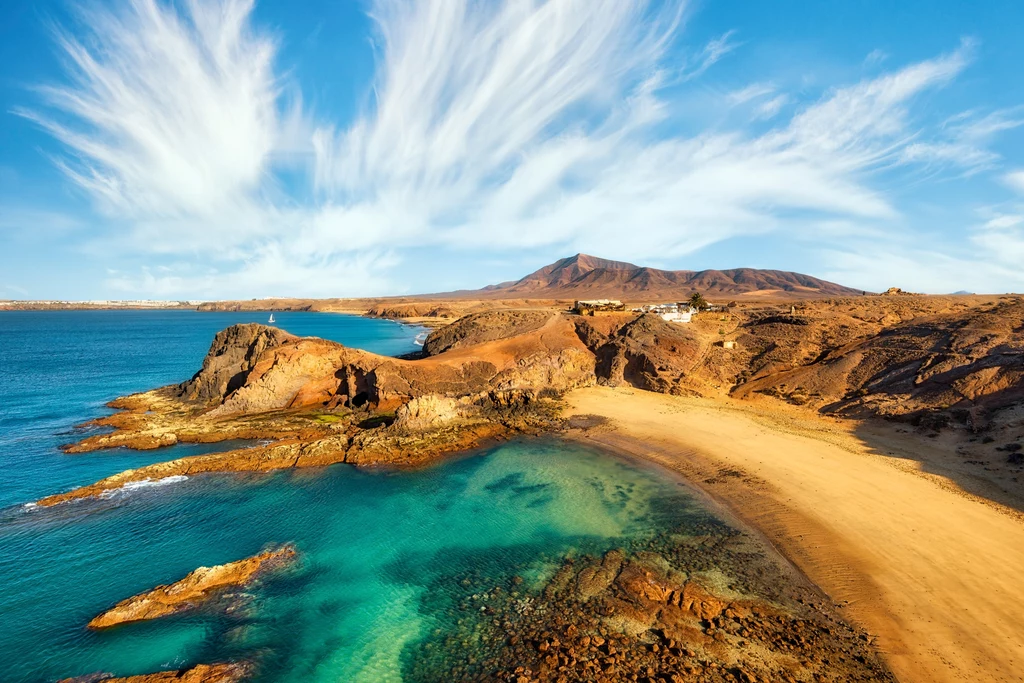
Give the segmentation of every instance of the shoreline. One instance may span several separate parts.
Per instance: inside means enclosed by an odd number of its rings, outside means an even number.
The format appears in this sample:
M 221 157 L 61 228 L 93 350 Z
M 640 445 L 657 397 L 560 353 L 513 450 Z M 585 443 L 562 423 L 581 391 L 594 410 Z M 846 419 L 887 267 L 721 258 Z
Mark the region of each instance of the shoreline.
M 1024 652 L 1017 626 L 1024 603 L 1024 589 L 1013 572 L 1024 564 L 1024 528 L 1019 513 L 961 490 L 953 482 L 938 486 L 933 473 L 914 473 L 862 443 L 847 425 L 831 431 L 822 419 L 820 439 L 774 424 L 769 411 L 735 409 L 721 402 L 594 387 L 570 393 L 566 415 L 598 415 L 608 422 L 570 437 L 656 463 L 679 474 L 764 537 L 811 582 L 848 610 L 851 619 L 879 637 L 877 645 L 901 681 L 1020 681 Z M 803 429 L 812 424 L 812 416 L 803 416 Z
M 516 437 L 521 439 L 552 438 L 593 448 L 630 464 L 635 467 L 647 469 L 684 487 L 699 505 L 728 525 L 753 539 L 756 544 L 762 546 L 767 559 L 772 561 L 798 583 L 818 594 L 821 599 L 831 602 L 831 597 L 800 568 L 795 561 L 760 528 L 741 516 L 738 511 L 725 500 L 712 494 L 678 469 L 642 453 L 639 448 L 629 448 L 620 441 L 603 440 L 596 434 L 587 430 L 574 430 L 564 433 Z M 833 606 L 841 609 L 841 604 Z

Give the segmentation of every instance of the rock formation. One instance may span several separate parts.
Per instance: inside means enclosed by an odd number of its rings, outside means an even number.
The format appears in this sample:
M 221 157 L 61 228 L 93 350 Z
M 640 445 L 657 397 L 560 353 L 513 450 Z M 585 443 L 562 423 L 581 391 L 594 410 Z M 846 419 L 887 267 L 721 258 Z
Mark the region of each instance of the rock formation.
M 151 590 L 124 600 L 90 621 L 88 627 L 92 629 L 100 629 L 177 614 L 194 609 L 208 601 L 226 589 L 247 585 L 259 574 L 284 565 L 294 560 L 296 554 L 294 548 L 288 546 L 267 551 L 245 559 L 211 567 L 199 567 L 182 579 L 172 584 L 159 586 Z
M 115 432 L 93 435 L 65 449 L 77 453 L 112 447 L 156 448 L 181 442 L 210 442 L 228 439 L 270 439 L 271 443 L 219 453 L 182 458 L 122 472 L 88 486 L 40 499 L 41 506 L 106 494 L 129 483 L 217 471 L 259 471 L 340 463 L 414 465 L 446 453 L 469 449 L 531 424 L 525 407 L 568 390 L 594 383 L 594 356 L 580 340 L 567 316 L 546 314 L 544 323 L 532 332 L 493 339 L 414 361 L 384 357 L 317 338 L 298 338 L 261 325 L 237 325 L 217 335 L 200 371 L 186 383 L 120 399 L 110 404 L 125 411 L 93 422 L 95 426 L 115 427 Z M 509 329 L 501 312 L 494 312 L 503 322 L 481 327 Z
M 248 663 L 240 662 L 238 663 L 200 664 L 192 668 L 123 677 L 115 677 L 109 674 L 92 674 L 71 678 L 63 679 L 57 683 L 236 683 L 249 677 L 253 669 Z
M 300 339 L 260 325 L 235 326 L 219 334 L 199 373 L 176 390 L 179 397 L 210 408 L 212 416 L 254 414 L 283 409 L 371 405 L 377 409 L 392 410 L 416 397 L 432 394 L 457 398 L 511 390 L 523 392 L 562 391 L 593 381 L 593 359 L 584 345 L 575 337 L 571 323 L 563 316 L 530 316 L 532 335 L 508 334 L 517 327 L 504 312 L 499 311 L 475 317 L 467 324 L 456 323 L 457 330 L 472 330 L 461 334 L 457 332 L 431 345 L 433 357 L 422 361 L 400 360 L 346 347 L 336 343 L 314 338 Z M 458 350 L 464 338 L 483 328 L 493 331 L 476 334 L 471 344 L 473 352 L 440 354 L 436 345 L 446 345 L 443 350 Z
M 240 324 L 229 327 L 216 335 L 199 371 L 192 379 L 179 385 L 176 395 L 188 401 L 206 403 L 226 396 L 239 388 L 265 351 L 275 348 L 295 337 L 279 329 L 257 324 Z
M 633 319 L 610 336 L 603 335 L 582 318 L 576 320 L 576 328 L 581 338 L 596 355 L 596 374 L 600 382 L 615 386 L 626 385 L 661 393 L 687 393 L 683 381 L 701 358 L 706 342 L 689 326 L 667 322 L 654 314 L 644 314 Z
M 549 311 L 513 310 L 511 311 L 497 311 L 468 315 L 452 324 L 431 333 L 424 344 L 423 350 L 426 356 L 434 356 L 455 348 L 471 346 L 486 342 L 508 338 L 529 333 L 539 329 L 556 315 Z

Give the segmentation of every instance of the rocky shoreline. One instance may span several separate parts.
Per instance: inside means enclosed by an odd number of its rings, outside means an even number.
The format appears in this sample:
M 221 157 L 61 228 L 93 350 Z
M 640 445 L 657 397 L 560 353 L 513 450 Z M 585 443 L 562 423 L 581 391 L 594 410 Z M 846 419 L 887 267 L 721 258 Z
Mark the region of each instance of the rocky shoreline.
M 167 671 L 123 677 L 115 677 L 106 673 L 90 674 L 61 680 L 57 683 L 237 683 L 248 678 L 253 672 L 252 666 L 244 662 L 201 664 L 191 668 Z
M 705 327 L 672 325 L 651 314 L 587 319 L 555 312 L 497 310 L 469 315 L 430 334 L 420 358 L 387 358 L 319 339 L 299 338 L 263 325 L 236 325 L 218 334 L 196 375 L 184 383 L 119 399 L 109 404 L 121 412 L 89 423 L 90 428 L 113 428 L 65 447 L 74 454 L 118 447 L 152 450 L 180 443 L 256 440 L 255 446 L 173 460 L 119 473 L 95 483 L 38 500 L 41 507 L 99 496 L 130 483 L 213 472 L 263 471 L 342 464 L 412 468 L 501 439 L 589 426 L 583 417 L 561 418 L 559 397 L 574 389 L 600 384 L 678 395 L 771 397 L 841 415 L 877 414 L 902 419 L 922 431 L 960 430 L 966 450 L 986 447 L 980 435 L 999 428 L 1003 439 L 1020 437 L 1004 416 L 1019 401 L 1021 343 L 1018 329 L 1006 321 L 1022 311 L 1020 300 L 1001 301 L 986 309 L 948 312 L 922 319 L 917 299 L 898 300 L 878 320 L 850 314 L 841 326 L 812 314 L 811 307 L 786 315 L 721 316 L 716 334 Z M 550 582 L 530 589 L 498 577 L 452 577 L 474 590 L 452 605 L 453 625 L 432 634 L 407 664 L 414 680 L 573 681 L 893 681 L 866 634 L 848 625 L 830 602 L 812 587 L 782 577 L 778 568 L 728 538 L 667 535 L 642 547 L 603 550 L 587 557 L 565 558 Z M 204 683 L 248 675 L 247 665 L 228 664 L 173 673 Z M 723 582 L 708 579 L 709 567 L 728 567 L 733 574 Z M 1018 449 L 1002 446 L 1012 467 Z M 718 343 L 728 337 L 740 346 Z

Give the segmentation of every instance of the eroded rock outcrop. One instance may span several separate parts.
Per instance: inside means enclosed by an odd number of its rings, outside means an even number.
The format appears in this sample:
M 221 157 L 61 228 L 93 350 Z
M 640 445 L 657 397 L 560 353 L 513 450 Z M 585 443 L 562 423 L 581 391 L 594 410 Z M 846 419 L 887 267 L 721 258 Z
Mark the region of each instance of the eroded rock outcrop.
M 251 675 L 253 667 L 244 661 L 235 663 L 199 664 L 192 668 L 160 672 L 123 677 L 115 677 L 110 674 L 92 674 L 71 678 L 63 679 L 57 683 L 197 683 L 236 683 L 245 679 Z
M 221 471 L 265 471 L 339 463 L 417 465 L 447 453 L 469 449 L 510 434 L 529 421 L 524 409 L 532 410 L 537 401 L 594 382 L 594 356 L 579 340 L 567 318 L 557 315 L 533 333 L 496 340 L 416 361 L 384 357 L 316 338 L 295 338 L 256 324 L 233 328 L 219 335 L 201 371 L 188 383 L 119 399 L 110 405 L 126 411 L 93 422 L 97 426 L 114 427 L 115 432 L 90 436 L 65 450 L 78 453 L 117 446 L 151 448 L 183 442 L 210 442 L 234 438 L 272 441 L 250 447 L 172 460 L 122 472 L 87 486 L 38 500 L 43 507 L 71 500 L 109 495 L 131 483 Z
M 477 413 L 469 403 L 448 397 L 433 395 L 425 395 L 411 400 L 396 410 L 395 428 L 413 431 L 421 431 L 440 427 L 466 418 Z
M 424 343 L 423 352 L 428 356 L 435 356 L 451 349 L 470 346 L 500 339 L 505 339 L 537 330 L 550 321 L 555 314 L 546 310 L 510 310 L 508 311 L 493 311 L 468 315 L 445 327 L 432 332 Z
M 359 407 L 367 404 L 382 410 L 393 410 L 412 399 L 427 395 L 453 397 L 484 396 L 493 391 L 561 392 L 593 381 L 593 356 L 573 333 L 569 320 L 549 313 L 529 315 L 531 334 L 519 334 L 520 327 L 507 325 L 519 312 L 496 311 L 472 317 L 471 330 L 486 328 L 485 341 L 474 338 L 473 345 L 462 348 L 463 335 L 449 341 L 449 349 L 462 351 L 416 361 L 385 357 L 316 338 L 298 338 L 258 325 L 235 326 L 219 334 L 200 372 L 178 389 L 178 395 L 190 401 L 204 403 L 215 417 L 314 407 Z
M 196 608 L 228 588 L 244 586 L 252 581 L 259 574 L 286 565 L 295 559 L 296 553 L 292 545 L 273 549 L 245 559 L 211 567 L 199 567 L 182 579 L 171 584 L 159 586 L 151 590 L 124 600 L 90 621 L 88 627 L 92 629 L 100 629 L 182 613 Z
M 596 354 L 596 374 L 600 382 L 613 386 L 627 385 L 646 390 L 672 394 L 688 393 L 683 381 L 701 359 L 702 350 L 708 344 L 689 326 L 666 322 L 657 315 L 645 314 L 636 317 L 607 337 L 581 318 L 574 322 L 579 338 Z
M 258 324 L 238 324 L 217 333 L 199 371 L 191 379 L 177 386 L 176 395 L 188 401 L 205 403 L 223 398 L 239 388 L 264 352 L 296 338 L 280 329 Z

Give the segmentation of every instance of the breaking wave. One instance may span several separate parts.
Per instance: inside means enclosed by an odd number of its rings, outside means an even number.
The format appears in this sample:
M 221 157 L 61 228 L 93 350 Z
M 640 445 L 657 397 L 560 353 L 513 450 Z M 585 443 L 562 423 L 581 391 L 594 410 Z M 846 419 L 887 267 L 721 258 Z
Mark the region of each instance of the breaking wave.
M 121 495 L 145 488 L 160 487 L 182 482 L 187 480 L 189 476 L 183 475 L 174 475 L 158 479 L 145 479 L 138 481 L 129 482 L 118 488 L 105 490 L 98 496 L 101 498 L 110 498 L 117 495 Z

